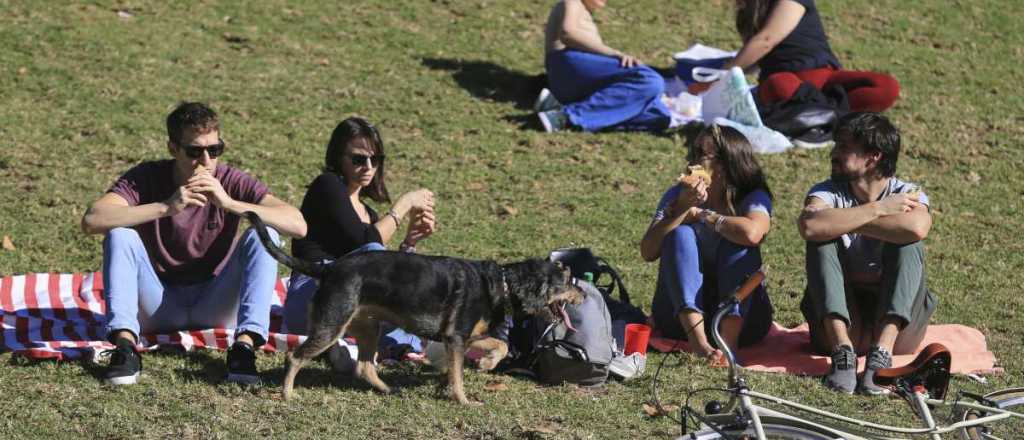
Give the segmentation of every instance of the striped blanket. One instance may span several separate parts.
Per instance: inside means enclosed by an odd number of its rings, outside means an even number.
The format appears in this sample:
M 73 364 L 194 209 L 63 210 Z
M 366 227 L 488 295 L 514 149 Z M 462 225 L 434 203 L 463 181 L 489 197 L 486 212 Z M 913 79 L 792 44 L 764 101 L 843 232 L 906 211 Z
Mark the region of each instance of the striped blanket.
M 6 276 L 0 279 L 0 311 L 2 315 L 2 332 L 0 336 L 0 352 L 10 351 L 30 358 L 73 359 L 93 356 L 102 350 L 114 347 L 102 337 L 106 305 L 104 301 L 102 273 L 83 274 L 33 273 L 24 275 Z M 187 350 L 195 348 L 210 348 L 226 350 L 233 341 L 232 331 L 220 328 L 157 334 L 142 334 L 140 344 L 145 352 L 163 345 L 180 346 Z M 277 282 L 272 302 L 270 332 L 267 343 L 261 348 L 267 352 L 288 351 L 299 345 L 305 337 L 287 333 L 287 329 L 283 328 L 283 305 L 286 294 L 286 278 Z

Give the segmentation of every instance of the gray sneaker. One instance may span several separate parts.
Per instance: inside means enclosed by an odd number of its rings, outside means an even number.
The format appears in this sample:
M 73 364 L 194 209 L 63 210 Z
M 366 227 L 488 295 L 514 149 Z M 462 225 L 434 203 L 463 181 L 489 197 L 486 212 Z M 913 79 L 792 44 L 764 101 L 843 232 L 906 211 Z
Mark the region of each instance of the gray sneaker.
M 856 371 L 857 363 L 857 357 L 852 347 L 848 345 L 842 345 L 835 349 L 831 355 L 831 369 L 825 381 L 827 386 L 831 389 L 848 394 L 853 394 L 857 385 Z
M 888 351 L 878 346 L 873 346 L 867 356 L 865 372 L 860 387 L 860 393 L 868 395 L 882 395 L 887 394 L 891 391 L 887 388 L 879 386 L 874 383 L 874 377 L 877 371 L 881 369 L 892 367 L 892 356 Z
M 541 91 L 537 99 L 534 104 L 534 111 L 539 113 L 550 110 L 561 109 L 562 105 L 553 95 L 548 88 L 541 89 Z
M 609 364 L 609 372 L 624 381 L 640 376 L 644 373 L 646 362 L 646 355 L 636 352 L 629 355 L 622 355 L 617 352 Z
M 546 132 L 551 133 L 564 130 L 568 124 L 568 117 L 561 109 L 556 109 L 552 110 L 544 111 L 538 113 L 538 116 Z

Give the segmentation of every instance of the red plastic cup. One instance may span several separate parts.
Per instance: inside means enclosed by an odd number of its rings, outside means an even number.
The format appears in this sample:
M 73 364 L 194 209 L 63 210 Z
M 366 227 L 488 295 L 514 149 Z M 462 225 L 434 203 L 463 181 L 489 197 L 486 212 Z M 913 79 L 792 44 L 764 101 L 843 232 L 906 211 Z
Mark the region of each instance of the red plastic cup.
M 625 328 L 625 341 L 624 354 L 627 355 L 634 353 L 646 354 L 649 339 L 651 331 L 650 327 L 644 324 L 637 324 L 627 324 Z

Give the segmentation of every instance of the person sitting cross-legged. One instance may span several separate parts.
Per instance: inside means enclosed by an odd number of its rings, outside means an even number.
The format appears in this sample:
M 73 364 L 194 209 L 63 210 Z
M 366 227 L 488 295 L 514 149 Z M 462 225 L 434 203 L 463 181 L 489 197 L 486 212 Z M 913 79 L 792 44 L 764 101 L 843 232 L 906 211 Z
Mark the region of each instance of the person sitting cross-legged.
M 127 171 L 86 212 L 80 225 L 86 234 L 106 234 L 103 246 L 103 276 L 106 300 L 106 337 L 116 345 L 103 379 L 113 385 L 135 384 L 143 366 L 136 348 L 140 334 L 212 328 L 234 329 L 235 339 L 227 354 L 228 381 L 251 383 L 258 381 L 254 350 L 262 345 L 268 336 L 271 301 L 277 279 L 277 263 L 266 251 L 253 228 L 236 237 L 242 213 L 252 211 L 282 233 L 296 238 L 306 235 L 306 224 L 299 210 L 271 195 L 266 185 L 242 171 L 219 162 L 219 157 L 227 151 L 215 110 L 201 103 L 182 103 L 167 118 L 169 160 L 144 162 Z M 270 228 L 271 237 L 278 241 L 278 233 Z
M 891 367 L 891 354 L 911 354 L 922 340 L 937 301 L 926 286 L 923 242 L 931 227 L 928 196 L 915 185 L 894 177 L 900 146 L 900 132 L 883 116 L 873 113 L 849 113 L 840 120 L 835 133 L 836 144 L 831 152 L 831 178 L 813 186 L 807 196 L 798 223 L 800 235 L 806 240 L 807 285 L 800 309 L 809 324 L 812 344 L 818 351 L 831 354 L 832 368 L 825 381 L 830 388 L 852 394 L 858 387 L 856 374 L 857 354 L 867 353 L 866 369 L 858 389 L 865 394 L 881 394 L 887 391 L 874 384 L 874 376 L 879 369 Z

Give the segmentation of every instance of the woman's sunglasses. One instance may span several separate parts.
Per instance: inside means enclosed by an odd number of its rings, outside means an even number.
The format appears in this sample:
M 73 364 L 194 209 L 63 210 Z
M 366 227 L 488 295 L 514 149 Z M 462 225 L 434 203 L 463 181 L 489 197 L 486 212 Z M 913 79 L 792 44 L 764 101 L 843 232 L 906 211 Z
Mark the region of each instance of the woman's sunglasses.
M 375 155 L 371 156 L 360 154 L 352 154 L 347 156 L 351 159 L 352 165 L 357 167 L 362 166 L 373 168 L 379 167 L 386 157 L 385 155 Z
M 216 158 L 222 154 L 225 148 L 225 144 L 223 140 L 219 140 L 218 143 L 205 146 L 189 145 L 182 146 L 186 155 L 187 156 L 192 159 L 198 159 L 202 157 L 204 151 L 208 154 L 211 159 Z

